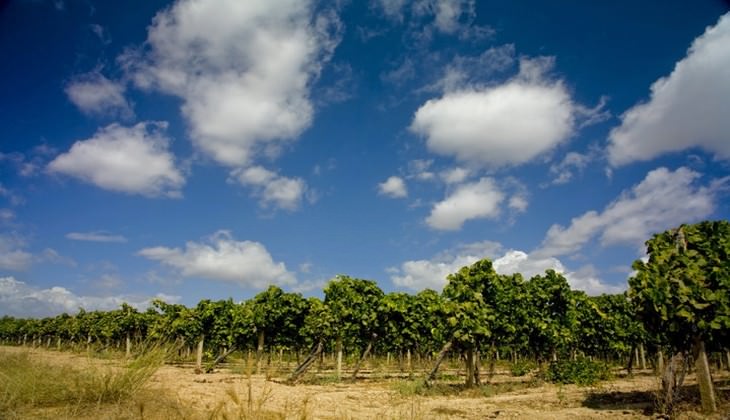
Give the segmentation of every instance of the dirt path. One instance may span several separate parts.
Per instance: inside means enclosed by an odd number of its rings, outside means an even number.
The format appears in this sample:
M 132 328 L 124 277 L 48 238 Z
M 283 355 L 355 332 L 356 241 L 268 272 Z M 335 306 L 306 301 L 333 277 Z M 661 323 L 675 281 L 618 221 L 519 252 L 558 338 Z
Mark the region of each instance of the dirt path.
M 611 418 L 634 419 L 651 418 L 651 392 L 657 388 L 657 378 L 646 372 L 630 378 L 622 378 L 593 387 L 560 386 L 548 384 L 528 388 L 516 382 L 515 390 L 510 390 L 507 377 L 494 379 L 501 383 L 498 392 L 486 395 L 480 390 L 464 391 L 451 395 L 422 396 L 397 391 L 398 386 L 409 386 L 408 382 L 399 379 L 351 383 L 336 383 L 321 385 L 302 384 L 291 386 L 267 379 L 262 375 L 249 375 L 234 373 L 236 366 L 230 366 L 209 374 L 195 374 L 191 367 L 166 365 L 157 371 L 148 385 L 149 395 L 163 397 L 180 405 L 170 417 L 193 418 L 297 419 L 482 419 L 600 419 Z M 41 350 L 31 350 L 31 355 L 52 363 L 89 363 L 113 365 L 119 361 L 95 359 L 72 353 Z M 1 351 L 27 351 L 29 350 L 5 346 Z M 701 418 L 688 413 L 684 418 Z

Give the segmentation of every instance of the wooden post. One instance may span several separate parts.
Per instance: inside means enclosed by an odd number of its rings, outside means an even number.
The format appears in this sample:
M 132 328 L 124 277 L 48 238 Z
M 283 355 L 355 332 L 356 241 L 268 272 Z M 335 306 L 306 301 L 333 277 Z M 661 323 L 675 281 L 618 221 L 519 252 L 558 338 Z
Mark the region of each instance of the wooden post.
M 474 365 L 475 367 L 474 358 L 474 350 L 470 347 L 466 352 L 466 379 L 465 384 L 468 389 L 474 386 Z
M 265 334 L 262 328 L 258 333 L 257 353 L 256 358 L 257 356 L 256 367 L 256 374 L 260 374 L 260 368 L 265 342 Z
M 128 332 L 126 335 L 126 345 L 125 356 L 126 358 L 130 358 L 131 356 L 131 338 Z
M 342 339 L 341 337 L 338 337 L 336 341 L 336 354 L 337 352 L 336 361 L 336 371 L 337 379 L 339 380 L 341 379 L 342 367 L 343 348 Z
M 641 369 L 644 370 L 646 369 L 646 360 L 644 344 L 640 342 L 639 346 L 640 366 Z
M 196 365 L 195 372 L 198 373 L 202 373 L 202 360 L 204 344 L 204 335 L 201 334 L 200 339 L 198 342 L 197 346 L 196 357 Z
M 406 356 L 407 360 L 407 369 L 409 373 L 409 376 L 412 375 L 413 370 L 412 368 L 411 351 L 409 347 L 407 350 Z
M 660 348 L 657 353 L 657 372 L 655 372 L 659 375 L 662 375 L 665 369 L 665 361 L 663 352 Z
M 704 341 L 697 339 L 693 349 L 697 379 L 700 392 L 702 409 L 706 413 L 711 413 L 716 411 L 717 409 L 716 397 L 709 367 Z

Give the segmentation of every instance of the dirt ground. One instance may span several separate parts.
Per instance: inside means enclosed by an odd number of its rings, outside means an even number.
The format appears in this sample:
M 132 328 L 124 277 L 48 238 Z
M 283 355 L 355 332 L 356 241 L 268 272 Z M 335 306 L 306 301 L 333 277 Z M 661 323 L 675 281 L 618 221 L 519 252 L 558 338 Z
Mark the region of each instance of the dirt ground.
M 494 388 L 447 392 L 443 395 L 418 395 L 397 390 L 414 384 L 403 379 L 366 379 L 353 383 L 348 381 L 334 382 L 326 373 L 323 380 L 289 386 L 282 383 L 278 376 L 244 374 L 240 363 L 232 363 L 209 374 L 195 374 L 190 365 L 165 365 L 157 371 L 148 384 L 143 399 L 136 401 L 135 418 L 192 418 L 297 419 L 584 419 L 603 419 L 610 418 L 633 419 L 655 418 L 652 397 L 659 384 L 658 379 L 649 371 L 640 371 L 630 378 L 622 377 L 592 387 L 562 386 L 550 384 L 528 385 L 521 379 L 498 374 L 493 379 Z M 2 347 L 1 352 L 27 352 L 50 363 L 87 363 L 115 365 L 118 361 L 89 358 L 75 353 L 11 347 Z M 679 418 L 730 418 L 727 387 L 718 391 L 723 402 L 719 413 L 709 417 L 697 413 L 692 401 L 686 403 Z M 727 371 L 715 376 L 716 383 L 728 384 Z M 689 375 L 685 382 L 690 393 L 696 388 L 693 375 Z M 102 417 L 116 418 L 111 412 Z

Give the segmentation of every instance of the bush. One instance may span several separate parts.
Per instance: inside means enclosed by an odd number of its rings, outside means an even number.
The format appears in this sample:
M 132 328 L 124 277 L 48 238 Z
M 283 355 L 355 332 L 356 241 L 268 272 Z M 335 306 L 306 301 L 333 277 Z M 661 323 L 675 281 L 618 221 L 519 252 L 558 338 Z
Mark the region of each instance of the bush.
M 595 361 L 585 358 L 580 358 L 576 360 L 562 360 L 551 362 L 547 369 L 543 374 L 545 380 L 553 383 L 566 384 L 576 384 L 582 386 L 592 385 L 599 381 L 609 379 L 612 374 L 608 365 L 604 363 Z
M 534 363 L 524 360 L 518 360 L 510 365 L 510 371 L 513 377 L 519 377 L 524 376 L 528 373 L 535 368 Z

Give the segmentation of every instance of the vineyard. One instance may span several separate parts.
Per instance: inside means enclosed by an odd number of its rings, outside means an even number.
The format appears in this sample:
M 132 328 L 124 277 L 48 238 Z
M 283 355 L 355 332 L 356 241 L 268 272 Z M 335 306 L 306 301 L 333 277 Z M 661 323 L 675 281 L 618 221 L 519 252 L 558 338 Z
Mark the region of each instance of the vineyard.
M 403 392 L 425 397 L 482 390 L 481 398 L 547 384 L 591 386 L 620 377 L 631 378 L 638 372 L 649 376 L 657 387 L 643 397 L 651 413 L 677 414 L 688 388 L 682 383 L 690 372 L 698 383 L 698 411 L 727 413 L 727 370 L 730 364 L 730 223 L 723 221 L 686 225 L 654 236 L 647 243 L 649 259 L 636 261 L 627 293 L 612 295 L 590 296 L 572 289 L 564 276 L 552 270 L 525 280 L 520 274 L 498 275 L 487 258 L 450 275 L 442 293 L 427 289 L 415 295 L 399 292 L 384 293 L 375 282 L 339 275 L 324 287 L 324 299 L 286 292 L 274 286 L 243 302 L 201 300 L 194 308 L 157 300 L 144 312 L 125 304 L 113 311 L 84 311 L 41 319 L 0 318 L 0 339 L 4 346 L 61 350 L 85 354 L 118 354 L 121 359 L 134 360 L 149 352 L 154 343 L 165 343 L 166 362 L 199 378 L 237 369 L 256 378 L 255 387 L 264 389 L 268 380 L 281 389 L 327 384 L 366 384 L 397 381 Z

